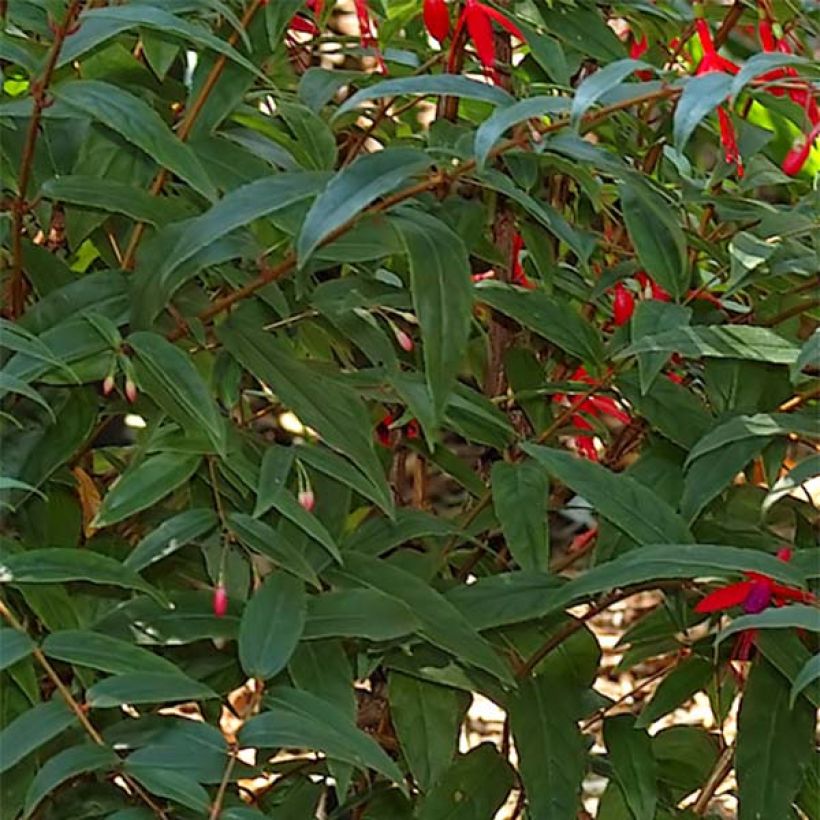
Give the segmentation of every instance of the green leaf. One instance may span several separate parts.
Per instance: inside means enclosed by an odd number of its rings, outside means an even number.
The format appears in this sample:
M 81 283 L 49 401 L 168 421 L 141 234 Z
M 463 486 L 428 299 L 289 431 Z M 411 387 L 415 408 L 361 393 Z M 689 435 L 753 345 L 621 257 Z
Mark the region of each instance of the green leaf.
M 278 445 L 272 445 L 266 449 L 263 455 L 259 472 L 259 479 L 256 492 L 257 497 L 253 515 L 259 518 L 274 506 L 274 497 L 285 488 L 291 471 L 295 456 L 294 448 Z
M 282 568 L 319 589 L 320 584 L 315 572 L 305 555 L 289 542 L 285 536 L 267 524 L 244 513 L 231 513 L 228 517 L 228 523 L 232 531 L 241 542 L 251 549 L 274 560 Z
M 501 106 L 510 104 L 515 101 L 509 94 L 497 86 L 488 84 L 450 73 L 433 75 L 413 76 L 379 82 L 371 87 L 359 90 L 344 102 L 337 110 L 334 119 L 368 101 L 408 94 L 413 95 L 435 96 L 442 95 L 478 100 Z
M 820 474 L 820 455 L 811 455 L 799 462 L 785 475 L 778 479 L 767 494 L 761 508 L 765 512 L 779 500 L 785 496 L 793 493 L 799 488 Z
M 248 329 L 229 319 L 218 327 L 217 336 L 236 359 L 276 393 L 284 404 L 292 409 L 302 422 L 318 432 L 325 443 L 349 457 L 375 485 L 385 488 L 384 492 L 389 493 L 381 464 L 374 453 L 372 435 L 368 413 L 365 405 L 353 390 L 318 372 L 309 370 L 285 348 L 278 345 L 272 336 L 262 331 Z
M 373 739 L 357 728 L 352 718 L 336 706 L 310 693 L 286 687 L 275 687 L 264 697 L 267 710 L 246 722 L 239 732 L 239 741 L 244 746 L 270 748 L 291 747 L 311 749 L 325 753 L 328 757 L 346 762 L 363 769 L 374 769 L 404 789 L 403 779 L 400 770 Z
M 373 589 L 348 589 L 324 593 L 309 597 L 303 639 L 310 640 L 331 637 L 348 637 L 365 638 L 375 641 L 387 641 L 407 636 L 421 628 L 421 623 L 407 604 L 396 598 Z
M 157 527 L 142 538 L 135 548 L 124 560 L 124 565 L 138 572 L 150 565 L 166 557 L 184 546 L 214 529 L 218 523 L 218 516 L 214 510 L 207 508 L 198 508 L 184 511 L 164 521 Z
M 674 144 L 678 151 L 682 152 L 699 123 L 729 96 L 732 85 L 732 76 L 718 71 L 713 71 L 686 80 L 681 96 L 676 105 L 673 124 Z
M 37 391 L 30 387 L 24 381 L 9 373 L 0 370 L 0 396 L 4 396 L 8 393 L 15 393 L 24 396 L 42 407 L 54 419 L 54 412 L 48 404 Z
M 152 671 L 171 674 L 181 674 L 175 664 L 159 655 L 127 642 L 99 632 L 79 629 L 58 631 L 48 636 L 42 646 L 42 650 L 47 656 L 73 664 L 92 668 L 115 674 L 143 671 Z
M 760 820 L 764 818 L 789 817 L 791 804 L 802 784 L 804 774 L 813 753 L 813 740 L 815 728 L 815 712 L 805 700 L 798 701 L 792 710 L 789 705 L 789 687 L 787 681 L 768 663 L 759 657 L 754 663 L 746 683 L 738 717 L 738 734 L 736 744 L 735 769 L 738 782 L 739 820 Z
M 575 816 L 580 800 L 580 791 L 585 765 L 584 745 L 575 717 L 578 712 L 578 690 L 575 681 L 554 675 L 544 674 L 522 680 L 509 705 L 510 726 L 519 756 L 519 767 L 532 816 L 545 820 L 559 820 Z
M 218 697 L 210 687 L 179 672 L 170 673 L 149 671 L 119 674 L 106 678 L 93 686 L 87 691 L 86 702 L 93 708 L 111 708 L 129 704 L 165 704 L 172 701 L 176 702 L 209 699 Z
M 35 647 L 34 643 L 25 632 L 12 628 L 0 628 L 0 670 L 4 670 L 30 654 Z
M 778 608 L 771 608 L 757 614 L 744 615 L 734 619 L 730 625 L 720 631 L 716 639 L 717 644 L 733 635 L 746 630 L 793 628 L 801 629 L 813 632 L 820 632 L 820 610 L 813 606 L 801 604 L 794 604 Z
M 679 328 L 641 339 L 615 355 L 616 360 L 647 352 L 676 352 L 688 358 L 722 358 L 743 359 L 789 365 L 795 362 L 799 354 L 799 348 L 767 328 L 745 325 L 703 326 Z
M 691 699 L 695 693 L 702 690 L 711 679 L 714 673 L 712 664 L 703 658 L 695 656 L 680 662 L 669 674 L 665 676 L 647 704 L 643 708 L 635 724 L 636 728 L 647 728 L 657 720 Z
M 226 444 L 225 424 L 207 386 L 187 354 L 157 334 L 146 332 L 137 332 L 128 336 L 127 343 L 133 350 L 136 378 L 140 389 L 144 391 L 173 419 L 185 430 L 193 429 L 204 431 L 216 451 L 224 455 Z
M 419 634 L 431 643 L 449 652 L 462 662 L 468 663 L 486 671 L 502 681 L 509 682 L 511 678 L 509 671 L 490 644 L 485 641 L 453 606 L 423 580 L 409 572 L 382 560 L 353 552 L 346 552 L 344 568 L 335 568 L 326 575 L 369 588 L 374 589 L 401 600 L 411 609 L 422 624 Z
M 629 715 L 620 715 L 605 719 L 603 729 L 604 739 L 613 769 L 615 779 L 634 820 L 654 820 L 658 800 L 657 785 L 657 766 L 648 734 L 635 726 L 634 719 Z
M 388 695 L 391 719 L 396 730 L 404 756 L 414 777 L 422 791 L 427 792 L 440 778 L 450 765 L 457 750 L 460 725 L 463 718 L 465 704 L 463 695 L 454 689 L 438 685 L 398 672 L 390 672 Z
M 307 605 L 304 582 L 287 573 L 277 572 L 270 575 L 246 605 L 240 625 L 239 638 L 239 658 L 243 669 L 249 676 L 264 679 L 271 678 L 285 667 L 302 634 L 305 622 Z
M 491 472 L 493 506 L 503 532 L 507 547 L 521 569 L 546 572 L 549 567 L 549 542 L 547 530 L 547 504 L 549 489 L 547 477 L 543 469 L 531 461 L 512 463 L 500 461 L 494 464 Z
M 689 308 L 655 299 L 643 299 L 637 303 L 631 324 L 632 341 L 635 341 L 675 327 L 688 325 L 693 311 Z M 646 395 L 669 358 L 669 353 L 646 353 L 638 356 L 641 395 Z
M 143 151 L 160 165 L 172 171 L 208 200 L 216 200 L 216 191 L 193 150 L 182 142 L 166 125 L 154 109 L 138 97 L 115 85 L 95 80 L 76 80 L 55 87 L 54 92 L 58 99 L 90 116 L 115 131 Z
M 149 508 L 191 478 L 201 463 L 201 456 L 167 452 L 148 457 L 124 473 L 106 495 L 94 520 L 94 527 L 101 528 L 109 526 L 132 516 L 144 509 Z
M 202 816 L 207 815 L 210 807 L 210 798 L 207 792 L 201 785 L 191 778 L 178 772 L 155 768 L 147 765 L 136 765 L 127 760 L 124 768 L 130 775 L 136 779 L 152 794 L 172 800 L 197 812 Z
M 327 176 L 321 173 L 298 172 L 281 174 L 256 180 L 231 191 L 201 215 L 174 226 L 167 231 L 167 237 L 175 239 L 157 271 L 142 271 L 160 284 L 164 293 L 169 293 L 174 271 L 202 250 L 233 231 L 260 218 L 291 206 L 318 193 L 326 182 Z M 160 244 L 166 241 L 162 233 L 153 242 Z
M 569 101 L 564 97 L 536 96 L 518 101 L 513 104 L 498 108 L 492 115 L 482 122 L 476 132 L 474 148 L 478 170 L 483 169 L 494 145 L 508 129 L 520 122 L 550 114 L 561 114 L 566 113 L 569 107 Z
M 435 418 L 440 419 L 448 402 L 451 391 L 465 354 L 472 315 L 473 291 L 467 252 L 459 237 L 440 221 L 420 212 L 392 221 L 402 238 L 409 258 L 413 303 L 421 330 L 426 380 L 432 401 Z
M 730 91 L 731 97 L 736 97 L 752 79 L 784 66 L 797 65 L 808 65 L 809 60 L 798 55 L 778 52 L 762 52 L 753 54 L 746 59 L 740 70 L 733 78 Z
M 296 247 L 300 266 L 304 264 L 313 251 L 335 231 L 355 217 L 365 208 L 377 199 L 392 191 L 408 178 L 426 170 L 433 161 L 429 156 L 415 149 L 407 148 L 390 148 L 359 158 L 336 174 L 314 202 L 307 214 L 296 243 Z
M 5 556 L 0 563 L 0 583 L 23 584 L 49 584 L 58 582 L 81 581 L 103 585 L 111 585 L 146 592 L 159 601 L 163 600 L 155 588 L 145 581 L 131 569 L 112 558 L 87 549 L 63 548 L 43 548 Z
M 492 743 L 485 742 L 463 755 L 459 755 L 453 763 L 441 776 L 438 782 L 422 800 L 415 816 L 419 820 L 475 820 L 494 817 L 504 803 L 515 780 L 515 774 L 509 764 L 498 752 Z
M 47 180 L 41 188 L 42 196 L 53 200 L 126 215 L 137 221 L 159 226 L 180 218 L 180 211 L 169 203 L 167 199 L 155 196 L 142 189 L 116 180 L 82 175 L 66 175 Z
M 796 699 L 805 689 L 820 678 L 820 654 L 815 654 L 802 668 L 794 681 L 790 695 L 790 708 L 793 708 Z M 3 746 L 0 742 L 0 750 Z
M 335 135 L 324 120 L 308 108 L 292 103 L 278 102 L 277 107 L 277 112 L 286 122 L 300 148 L 304 151 L 308 161 L 307 167 L 317 170 L 332 170 L 336 162 L 337 154 L 337 148 Z
M 691 542 L 693 538 L 685 523 L 670 506 L 647 487 L 625 474 L 616 474 L 597 464 L 574 456 L 564 451 L 526 443 L 521 448 L 559 480 L 584 497 L 601 516 L 640 544 L 682 543 Z
M 808 662 L 812 656 L 809 650 L 800 639 L 795 631 L 787 629 L 780 630 L 764 630 L 758 633 L 755 640 L 755 645 L 770 663 L 793 684 L 797 679 L 802 669 Z M 816 708 L 820 708 L 820 686 L 811 683 L 802 693 Z
M 680 298 L 687 291 L 690 278 L 686 249 L 686 240 L 677 217 L 666 200 L 644 184 L 624 183 L 619 186 L 619 194 L 626 226 L 642 267 L 654 279 L 675 298 Z
M 114 768 L 120 760 L 112 749 L 103 746 L 86 744 L 62 750 L 48 760 L 37 773 L 26 794 L 24 812 L 24 818 L 31 817 L 35 809 L 46 796 L 64 782 L 81 774 Z
M 61 733 L 77 720 L 75 713 L 69 709 L 59 696 L 51 701 L 40 703 L 18 716 L 0 731 L 0 774 L 7 771 L 28 755 Z
M 620 84 L 628 76 L 639 69 L 652 70 L 652 66 L 640 60 L 626 58 L 612 62 L 586 77 L 577 89 L 573 100 L 570 121 L 575 128 L 587 110 L 605 94 Z
M 599 332 L 563 301 L 538 291 L 528 291 L 498 282 L 484 281 L 476 286 L 477 299 L 511 318 L 571 354 L 586 362 L 599 364 L 604 358 L 603 346 Z

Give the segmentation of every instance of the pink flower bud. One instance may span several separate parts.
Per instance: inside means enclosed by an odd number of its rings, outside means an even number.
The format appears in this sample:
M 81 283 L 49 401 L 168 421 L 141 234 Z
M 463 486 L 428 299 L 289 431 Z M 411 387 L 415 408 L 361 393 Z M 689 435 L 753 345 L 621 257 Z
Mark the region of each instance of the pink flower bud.
M 298 494 L 298 501 L 302 508 L 311 513 L 315 505 L 315 497 L 313 491 L 309 489 L 304 490 L 300 490 Z
M 126 378 L 125 385 L 125 395 L 128 401 L 132 404 L 136 402 L 138 395 L 137 387 L 134 381 L 130 378 Z
M 104 396 L 108 396 L 113 391 L 115 384 L 114 376 L 110 374 L 106 376 L 102 384 L 102 392 Z
M 414 346 L 413 340 L 409 335 L 399 328 L 395 328 L 394 331 L 395 336 L 400 346 L 404 351 L 409 352 L 413 350 Z
M 212 605 L 213 612 L 216 617 L 222 617 L 227 613 L 228 607 L 228 597 L 226 589 L 221 583 L 214 589 Z

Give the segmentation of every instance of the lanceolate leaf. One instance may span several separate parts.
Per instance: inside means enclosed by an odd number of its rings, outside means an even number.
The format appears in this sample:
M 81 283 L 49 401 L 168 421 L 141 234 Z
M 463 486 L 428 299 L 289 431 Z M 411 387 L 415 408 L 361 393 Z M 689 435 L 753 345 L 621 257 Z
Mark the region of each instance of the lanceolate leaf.
M 467 253 L 460 239 L 441 222 L 428 216 L 418 213 L 394 220 L 406 248 L 410 266 L 413 301 L 421 328 L 426 379 L 436 418 L 440 418 L 445 408 L 466 348 L 472 312 L 472 288 Z
M 94 708 L 107 708 L 118 707 L 124 704 L 137 704 L 174 702 L 207 699 L 216 697 L 216 693 L 203 683 L 192 679 L 179 672 L 130 672 L 109 677 L 92 686 L 87 693 L 87 703 Z
M 603 733 L 615 779 L 634 820 L 654 820 L 658 798 L 657 781 L 657 765 L 652 749 L 649 735 L 636 727 L 633 718 L 627 714 L 605 719 Z
M 710 72 L 701 76 L 688 79 L 676 107 L 674 118 L 674 142 L 678 151 L 683 151 L 693 132 L 702 120 L 729 96 L 733 78 L 728 74 L 720 72 Z
M 27 634 L 17 629 L 9 628 L 0 628 L 0 670 L 5 669 L 23 658 L 27 657 L 33 650 L 34 644 Z
M 820 679 L 820 654 L 815 654 L 811 659 L 806 662 L 795 679 L 792 688 L 790 698 L 790 706 L 793 708 L 796 699 L 806 688 Z
M 606 93 L 621 83 L 624 79 L 637 70 L 642 69 L 652 69 L 649 65 L 640 60 L 624 59 L 613 62 L 595 72 L 586 78 L 577 89 L 572 105 L 571 116 L 571 121 L 574 126 L 591 106 Z
M 580 459 L 566 452 L 537 445 L 525 444 L 523 449 L 560 481 L 588 500 L 602 517 L 608 520 L 640 544 L 653 544 L 691 542 L 693 538 L 684 522 L 669 505 L 648 488 L 624 474 L 617 475 L 597 464 Z
M 432 162 L 431 158 L 418 150 L 406 148 L 396 148 L 361 157 L 334 177 L 325 189 L 316 199 L 308 212 L 297 241 L 297 248 L 300 264 L 304 264 L 313 251 L 338 228 L 356 216 L 366 207 L 377 199 L 392 191 L 408 178 L 425 170 Z
M 0 774 L 5 772 L 77 721 L 76 715 L 58 695 L 53 700 L 41 703 L 24 712 L 13 720 L 0 731 Z
M 303 639 L 319 639 L 329 637 L 356 637 L 379 641 L 389 640 L 410 635 L 421 628 L 421 623 L 409 606 L 397 597 L 391 596 L 374 589 L 344 589 L 309 597 Z
M 731 624 L 719 633 L 717 640 L 722 641 L 734 634 L 750 629 L 771 629 L 796 628 L 813 632 L 820 632 L 820 609 L 813 606 L 800 604 L 794 604 L 780 608 L 770 608 L 758 614 L 744 615 L 733 620 Z
M 170 131 L 155 111 L 141 99 L 117 86 L 96 80 L 80 80 L 61 85 L 57 93 L 60 100 L 103 123 L 187 182 L 199 193 L 210 201 L 216 199 L 216 191 L 195 153 Z
M 270 678 L 285 667 L 303 632 L 306 613 L 306 596 L 303 581 L 283 572 L 272 573 L 246 605 L 240 626 L 239 639 L 239 658 L 245 672 L 250 676 L 265 679 Z
M 135 571 L 139 571 L 169 555 L 213 529 L 218 524 L 218 517 L 215 511 L 207 508 L 200 508 L 182 512 L 164 521 L 156 528 L 143 537 L 134 549 L 126 558 L 123 563 Z

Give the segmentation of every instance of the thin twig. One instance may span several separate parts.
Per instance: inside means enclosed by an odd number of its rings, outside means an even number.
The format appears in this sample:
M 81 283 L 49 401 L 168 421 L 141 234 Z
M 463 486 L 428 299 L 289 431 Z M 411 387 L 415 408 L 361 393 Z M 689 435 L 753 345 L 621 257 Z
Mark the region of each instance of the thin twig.
M 209 815 L 209 820 L 217 820 L 220 814 L 222 806 L 227 789 L 237 758 L 236 750 L 232 750 L 224 771 L 220 784 Z
M 67 10 L 62 23 L 55 29 L 53 42 L 41 77 L 31 82 L 30 86 L 33 100 L 33 107 L 23 148 L 18 181 L 18 195 L 14 202 L 12 212 L 12 259 L 11 270 L 8 286 L 8 316 L 13 319 L 17 317 L 23 312 L 26 290 L 23 274 L 22 241 L 24 215 L 27 211 L 26 196 L 32 170 L 35 151 L 43 111 L 48 105 L 47 94 L 64 41 L 72 30 L 83 5 L 82 0 L 72 0 Z
M 712 798 L 731 770 L 733 765 L 734 753 L 734 747 L 728 746 L 723 752 L 716 763 L 714 768 L 711 773 L 692 808 L 693 813 L 699 816 L 704 815 Z

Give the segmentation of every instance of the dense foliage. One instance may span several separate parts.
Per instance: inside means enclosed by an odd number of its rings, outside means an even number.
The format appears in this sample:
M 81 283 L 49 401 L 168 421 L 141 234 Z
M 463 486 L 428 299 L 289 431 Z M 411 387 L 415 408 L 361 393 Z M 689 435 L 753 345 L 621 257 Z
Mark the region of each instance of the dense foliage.
M 820 665 L 816 651 L 818 415 L 818 213 L 817 6 L 809 0 L 718 3 L 570 0 L 358 0 L 353 4 L 296 0 L 12 0 L 2 3 L 0 137 L 3 189 L 0 532 L 0 813 L 3 818 L 179 817 L 491 820 L 505 803 L 509 816 L 556 820 L 582 816 L 581 785 L 593 775 L 607 784 L 595 811 L 601 820 L 709 817 L 717 789 L 737 794 L 740 820 L 820 817 L 820 783 L 814 739 Z M 652 697 L 612 701 L 596 689 L 602 650 L 587 620 L 638 591 L 655 590 L 656 607 L 621 636 L 622 670 L 653 660 Z M 494 701 L 506 714 L 502 742 L 458 746 L 472 692 Z M 712 705 L 709 725 L 675 725 L 674 712 L 701 691 Z

